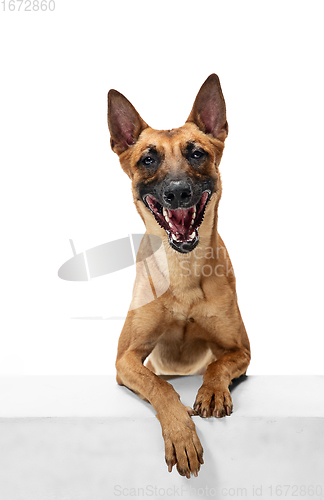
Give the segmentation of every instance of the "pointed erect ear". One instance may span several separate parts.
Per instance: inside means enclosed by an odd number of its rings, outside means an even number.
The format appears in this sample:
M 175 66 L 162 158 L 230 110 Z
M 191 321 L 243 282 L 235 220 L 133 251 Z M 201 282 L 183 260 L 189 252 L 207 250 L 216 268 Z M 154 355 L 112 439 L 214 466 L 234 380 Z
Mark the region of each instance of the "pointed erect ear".
M 110 90 L 108 94 L 108 125 L 111 136 L 111 148 L 119 155 L 125 151 L 136 142 L 141 132 L 149 126 L 144 121 L 133 106 L 122 94 L 115 90 Z
M 225 103 L 218 76 L 215 73 L 209 76 L 200 89 L 197 96 L 187 122 L 194 122 L 201 130 L 207 134 L 211 134 L 216 138 L 224 142 L 228 133 L 228 126 L 226 118 L 226 110 Z

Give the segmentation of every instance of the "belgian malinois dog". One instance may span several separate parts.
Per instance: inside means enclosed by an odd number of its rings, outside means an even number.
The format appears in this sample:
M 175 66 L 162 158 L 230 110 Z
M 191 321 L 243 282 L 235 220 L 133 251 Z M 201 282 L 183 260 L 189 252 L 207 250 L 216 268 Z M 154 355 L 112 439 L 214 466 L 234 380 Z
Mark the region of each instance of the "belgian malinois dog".
M 165 457 L 169 472 L 175 464 L 180 475 L 190 478 L 190 474 L 197 476 L 203 460 L 203 450 L 191 417 L 197 414 L 204 418 L 229 416 L 233 408 L 229 387 L 233 379 L 245 374 L 250 361 L 250 345 L 238 306 L 233 269 L 225 246 L 217 231 L 217 217 L 222 188 L 219 167 L 228 131 L 225 103 L 218 76 L 212 73 L 201 87 L 185 125 L 171 130 L 155 130 L 148 126 L 128 100 L 114 89 L 108 92 L 108 119 L 112 150 L 118 155 L 122 168 L 131 179 L 134 203 L 146 227 L 146 234 L 161 238 L 166 258 L 159 260 L 157 251 L 151 258 L 149 279 L 153 289 L 169 279 L 169 286 L 165 292 L 149 301 L 144 298 L 148 288 L 145 267 L 138 266 L 134 288 L 132 307 L 127 316 L 119 341 L 116 365 L 118 384 L 126 386 L 152 405 L 160 422 L 165 443 Z M 183 375 L 203 373 L 203 380 L 192 409 L 183 405 L 179 396 L 163 375 Z M 149 238 L 144 237 L 139 253 L 149 244 Z

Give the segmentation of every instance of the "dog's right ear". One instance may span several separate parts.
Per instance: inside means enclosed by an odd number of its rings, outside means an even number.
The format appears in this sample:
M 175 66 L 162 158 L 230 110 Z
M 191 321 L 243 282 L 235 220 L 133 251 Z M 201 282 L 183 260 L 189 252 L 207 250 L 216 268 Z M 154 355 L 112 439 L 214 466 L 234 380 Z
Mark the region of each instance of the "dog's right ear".
M 108 125 L 111 137 L 110 142 L 113 151 L 119 155 L 125 151 L 136 142 L 141 132 L 149 126 L 144 121 L 134 107 L 128 100 L 128 99 L 116 90 L 110 90 L 108 94 Z

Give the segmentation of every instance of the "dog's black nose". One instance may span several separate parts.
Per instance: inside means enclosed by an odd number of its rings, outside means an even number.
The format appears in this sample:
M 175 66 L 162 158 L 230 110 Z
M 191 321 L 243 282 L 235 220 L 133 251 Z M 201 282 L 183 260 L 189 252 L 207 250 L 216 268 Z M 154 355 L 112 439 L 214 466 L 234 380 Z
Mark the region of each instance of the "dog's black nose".
M 180 180 L 178 181 L 172 181 L 168 183 L 165 187 L 163 191 L 163 198 L 165 203 L 169 208 L 173 209 L 177 209 L 177 208 L 190 206 L 191 200 L 193 194 L 192 189 L 190 185 L 187 181 Z

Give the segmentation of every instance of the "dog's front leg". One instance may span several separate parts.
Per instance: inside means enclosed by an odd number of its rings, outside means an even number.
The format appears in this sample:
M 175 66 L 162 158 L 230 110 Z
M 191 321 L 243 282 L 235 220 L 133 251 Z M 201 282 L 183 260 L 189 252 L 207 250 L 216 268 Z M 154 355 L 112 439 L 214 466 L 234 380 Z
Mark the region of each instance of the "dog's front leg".
M 152 341 L 144 330 L 136 332 L 134 322 L 127 320 L 120 338 L 116 365 L 117 369 L 117 380 L 120 385 L 124 385 L 151 403 L 156 411 L 156 415 L 161 424 L 163 437 L 165 442 L 165 459 L 170 473 L 175 464 L 180 475 L 190 478 L 191 473 L 197 476 L 200 466 L 203 462 L 203 450 L 194 425 L 185 406 L 181 402 L 179 396 L 170 383 L 159 377 L 142 364 L 153 348 Z
M 233 410 L 233 405 L 229 389 L 232 380 L 239 377 L 245 373 L 250 362 L 250 351 L 249 342 L 242 322 L 237 336 L 232 336 L 232 342 L 226 341 L 226 345 L 221 347 L 219 338 L 216 346 L 216 344 L 210 346 L 217 359 L 208 366 L 203 378 L 203 383 L 198 392 L 193 408 L 202 417 L 208 417 L 213 416 L 219 418 L 231 414 Z M 228 345 L 233 342 L 232 346 Z

